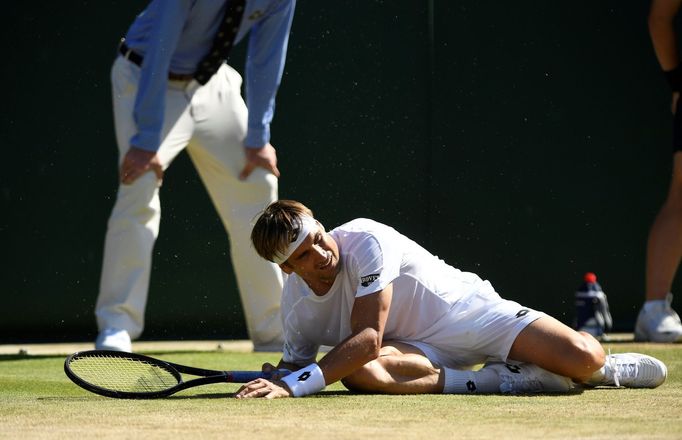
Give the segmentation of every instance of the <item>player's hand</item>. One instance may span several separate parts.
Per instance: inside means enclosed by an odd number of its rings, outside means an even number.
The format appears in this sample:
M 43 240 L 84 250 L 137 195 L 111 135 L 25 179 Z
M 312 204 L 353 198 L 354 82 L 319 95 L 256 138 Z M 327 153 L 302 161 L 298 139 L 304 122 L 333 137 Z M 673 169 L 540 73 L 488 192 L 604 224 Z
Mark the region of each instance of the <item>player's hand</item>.
M 246 164 L 239 175 L 239 180 L 246 180 L 256 167 L 261 167 L 272 173 L 277 177 L 280 177 L 280 173 L 277 167 L 277 160 L 276 151 L 272 145 L 269 143 L 260 148 L 251 148 L 245 147 Z
M 145 173 L 151 170 L 155 173 L 158 180 L 162 182 L 163 176 L 163 168 L 156 152 L 152 152 L 131 146 L 124 158 L 120 168 L 120 181 L 124 184 L 131 184 Z
M 291 397 L 292 395 L 285 383 L 280 381 L 271 381 L 264 379 L 257 379 L 244 385 L 239 389 L 235 397 L 239 399 L 244 398 L 264 398 L 269 399 Z

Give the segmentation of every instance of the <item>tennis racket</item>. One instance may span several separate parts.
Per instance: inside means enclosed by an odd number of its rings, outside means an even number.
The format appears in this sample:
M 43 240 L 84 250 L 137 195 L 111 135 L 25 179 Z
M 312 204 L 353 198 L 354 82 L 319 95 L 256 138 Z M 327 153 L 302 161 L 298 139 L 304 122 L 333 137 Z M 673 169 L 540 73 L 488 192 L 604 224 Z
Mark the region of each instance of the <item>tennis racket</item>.
M 175 364 L 140 354 L 105 350 L 93 350 L 74 353 L 66 358 L 64 368 L 66 375 L 77 385 L 93 393 L 114 398 L 137 399 L 148 399 L 166 397 L 185 389 L 202 385 L 217 383 L 246 383 L 259 378 L 269 379 L 273 377 L 278 378 L 289 374 L 290 370 L 279 370 L 269 373 L 258 371 L 222 371 L 202 369 Z M 199 377 L 185 382 L 181 373 Z

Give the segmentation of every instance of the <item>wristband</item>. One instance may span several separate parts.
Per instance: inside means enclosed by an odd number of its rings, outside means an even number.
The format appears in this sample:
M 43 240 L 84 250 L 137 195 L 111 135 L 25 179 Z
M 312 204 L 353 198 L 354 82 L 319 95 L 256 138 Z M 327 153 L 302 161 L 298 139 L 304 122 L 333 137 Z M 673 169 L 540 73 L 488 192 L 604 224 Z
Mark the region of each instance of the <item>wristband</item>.
M 682 90 L 682 64 L 677 64 L 679 65 L 672 70 L 663 72 L 670 86 L 673 91 L 678 91 Z
M 294 397 L 300 397 L 316 393 L 325 388 L 326 384 L 322 371 L 316 363 L 313 363 L 280 379 L 287 384 Z

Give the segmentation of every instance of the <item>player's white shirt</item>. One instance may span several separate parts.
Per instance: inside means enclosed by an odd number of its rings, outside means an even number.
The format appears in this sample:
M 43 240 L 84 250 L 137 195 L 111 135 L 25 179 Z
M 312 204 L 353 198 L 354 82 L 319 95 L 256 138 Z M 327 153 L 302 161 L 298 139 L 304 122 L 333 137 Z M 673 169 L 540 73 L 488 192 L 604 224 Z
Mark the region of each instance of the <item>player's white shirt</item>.
M 330 290 L 323 296 L 317 296 L 297 274 L 291 274 L 285 282 L 282 301 L 285 341 L 283 361 L 301 364 L 314 361 L 320 345 L 335 346 L 351 334 L 350 317 L 355 298 L 374 293 L 393 283 L 393 294 L 383 340 L 420 341 L 445 351 L 452 347 L 453 332 L 460 336 L 467 333 L 462 325 L 470 325 L 467 315 L 470 311 L 484 308 L 489 295 L 499 298 L 489 283 L 480 279 L 476 274 L 461 271 L 447 264 L 392 228 L 369 219 L 355 219 L 329 232 L 340 248 L 340 270 Z

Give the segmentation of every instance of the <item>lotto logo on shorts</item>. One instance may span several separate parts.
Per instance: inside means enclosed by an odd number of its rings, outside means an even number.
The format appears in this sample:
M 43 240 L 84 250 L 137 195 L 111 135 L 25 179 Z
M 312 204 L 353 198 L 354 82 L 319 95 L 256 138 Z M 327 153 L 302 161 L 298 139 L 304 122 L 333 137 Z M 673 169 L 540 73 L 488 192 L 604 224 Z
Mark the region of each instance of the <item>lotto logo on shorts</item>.
M 361 284 L 363 287 L 367 287 L 377 279 L 379 278 L 379 274 L 373 274 L 361 277 Z

